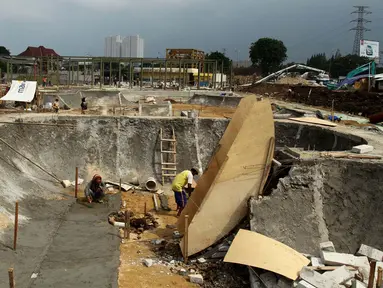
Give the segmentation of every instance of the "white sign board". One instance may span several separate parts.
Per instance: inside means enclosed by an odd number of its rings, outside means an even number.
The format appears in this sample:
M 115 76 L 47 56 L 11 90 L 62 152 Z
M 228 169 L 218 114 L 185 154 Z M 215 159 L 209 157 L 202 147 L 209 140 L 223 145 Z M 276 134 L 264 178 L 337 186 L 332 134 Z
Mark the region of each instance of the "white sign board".
M 26 102 L 30 103 L 34 98 L 36 90 L 37 85 L 37 81 L 12 81 L 12 85 L 11 85 L 10 89 L 6 95 L 0 99 L 0 100 L 5 101 L 11 101 Z
M 360 56 L 362 57 L 366 57 L 372 59 L 379 59 L 380 57 L 379 42 L 375 41 L 361 40 L 360 43 Z

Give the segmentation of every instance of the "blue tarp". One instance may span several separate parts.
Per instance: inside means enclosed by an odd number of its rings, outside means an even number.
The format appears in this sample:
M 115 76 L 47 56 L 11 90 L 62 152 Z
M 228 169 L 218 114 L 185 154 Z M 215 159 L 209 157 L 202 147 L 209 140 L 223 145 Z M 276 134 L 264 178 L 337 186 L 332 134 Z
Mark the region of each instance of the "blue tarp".
M 367 74 L 363 74 L 365 75 L 354 76 L 356 77 L 348 78 L 344 79 L 343 81 L 338 84 L 337 89 L 338 89 L 344 86 L 348 86 L 352 85 L 357 81 L 364 78 L 367 78 L 371 75 Z

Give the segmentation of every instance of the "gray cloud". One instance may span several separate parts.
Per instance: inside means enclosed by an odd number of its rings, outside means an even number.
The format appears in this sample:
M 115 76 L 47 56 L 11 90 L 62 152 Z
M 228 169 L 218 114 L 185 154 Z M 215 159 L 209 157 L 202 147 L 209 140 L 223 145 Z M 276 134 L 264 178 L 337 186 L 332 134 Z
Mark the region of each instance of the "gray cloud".
M 339 48 L 345 54 L 351 52 L 354 34 L 348 30 L 353 26 L 349 22 L 356 16 L 351 14 L 354 5 L 370 5 L 373 14 L 368 16 L 373 22 L 367 25 L 373 30 L 366 34 L 366 38 L 383 41 L 380 31 L 383 31 L 383 2 L 379 0 L 360 1 L 354 0 L 323 0 L 319 1 L 309 0 L 211 0 L 207 1 L 197 0 L 192 1 L 182 0 L 15 0 L 2 2 L 2 10 L 8 12 L 2 14 L 0 21 L 1 45 L 9 47 L 14 55 L 20 53 L 29 45 L 43 45 L 53 48 L 62 55 L 103 55 L 103 37 L 116 34 L 129 35 L 140 34 L 145 40 L 146 49 L 145 54 L 149 57 L 163 56 L 166 48 L 176 47 L 202 49 L 206 52 L 225 49 L 229 57 L 244 59 L 248 58 L 248 50 L 251 43 L 261 37 L 271 37 L 281 39 L 288 48 L 289 61 L 305 61 L 311 54 L 325 52 L 329 54 L 333 53 Z

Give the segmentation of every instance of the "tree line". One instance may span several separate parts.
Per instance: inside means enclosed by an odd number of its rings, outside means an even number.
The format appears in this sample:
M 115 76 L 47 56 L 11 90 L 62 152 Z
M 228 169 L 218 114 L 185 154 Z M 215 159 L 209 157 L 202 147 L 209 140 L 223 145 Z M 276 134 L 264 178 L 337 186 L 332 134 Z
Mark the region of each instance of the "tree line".
M 281 40 L 269 38 L 261 38 L 251 44 L 249 50 L 249 57 L 252 63 L 252 68 L 256 68 L 261 71 L 263 76 L 268 75 L 281 69 L 296 64 L 293 62 L 283 65 L 287 58 L 287 48 Z M 331 77 L 336 78 L 347 75 L 347 73 L 359 66 L 366 64 L 371 61 L 367 58 L 354 55 L 342 55 L 338 49 L 335 54 L 328 58 L 325 53 L 314 54 L 306 61 L 306 65 L 312 67 L 323 70 L 329 73 Z M 232 60 L 223 53 L 217 51 L 205 54 L 205 59 L 217 61 L 218 71 L 221 71 L 223 62 L 223 69 L 225 74 L 229 74 L 232 64 Z M 10 51 L 5 47 L 0 45 L 0 56 L 10 56 Z M 6 69 L 6 64 L 0 61 L 0 69 L 4 72 Z M 382 69 L 377 68 L 377 73 L 381 72 Z

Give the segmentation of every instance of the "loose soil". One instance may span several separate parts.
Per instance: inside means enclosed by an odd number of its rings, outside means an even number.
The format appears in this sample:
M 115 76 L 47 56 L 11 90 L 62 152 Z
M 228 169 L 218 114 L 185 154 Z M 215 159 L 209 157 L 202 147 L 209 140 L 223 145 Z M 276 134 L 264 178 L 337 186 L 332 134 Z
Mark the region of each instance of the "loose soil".
M 154 250 L 157 246 L 151 243 L 151 239 L 163 239 L 168 240 L 172 239 L 173 229 L 167 229 L 165 225 L 175 225 L 177 221 L 175 207 L 174 199 L 169 199 L 169 207 L 173 210 L 169 212 L 164 212 L 154 213 L 153 197 L 151 193 L 141 192 L 122 192 L 122 201 L 126 201 L 126 209 L 136 214 L 140 214 L 144 215 L 144 207 L 146 202 L 147 211 L 154 214 L 158 218 L 159 226 L 157 229 L 146 231 L 141 234 L 142 239 L 136 240 L 123 240 L 120 249 L 121 249 L 120 260 L 121 264 L 119 272 L 119 287 L 133 287 L 137 288 L 160 287 L 179 287 L 184 288 L 200 286 L 190 283 L 185 277 L 171 272 L 168 267 L 154 264 L 153 266 L 147 267 L 142 264 L 142 259 L 148 258 L 153 259 L 159 259 Z M 121 235 L 123 235 L 122 228 Z

